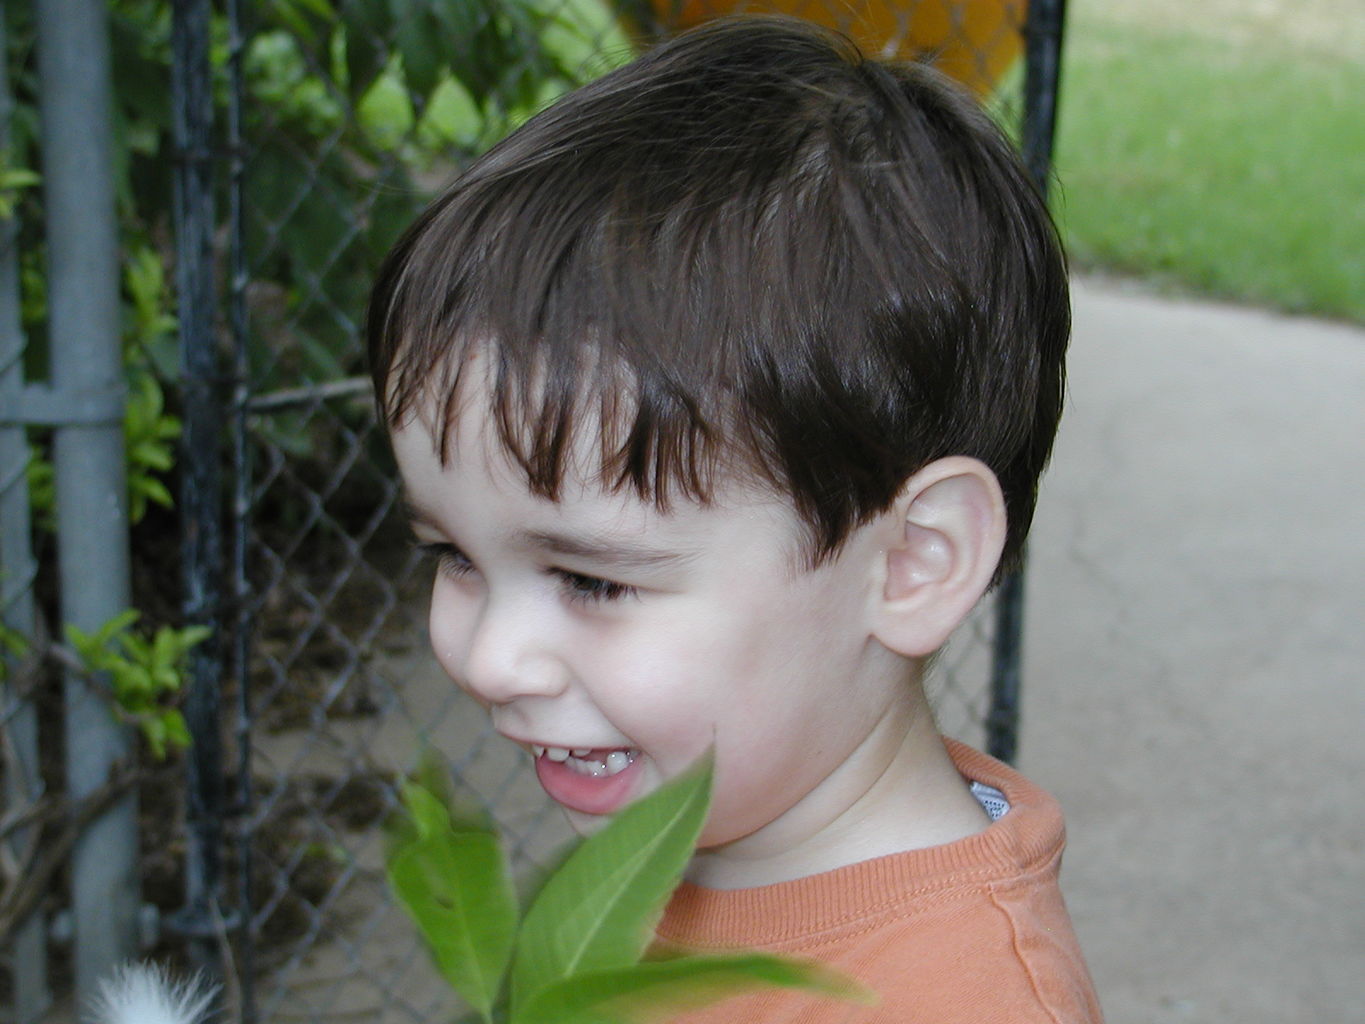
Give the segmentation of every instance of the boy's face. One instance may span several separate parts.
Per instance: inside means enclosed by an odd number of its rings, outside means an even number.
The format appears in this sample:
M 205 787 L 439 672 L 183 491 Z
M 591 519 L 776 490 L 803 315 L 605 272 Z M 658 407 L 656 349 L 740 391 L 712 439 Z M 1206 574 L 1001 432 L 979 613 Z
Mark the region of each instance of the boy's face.
M 447 673 L 489 710 L 495 729 L 533 754 L 540 783 L 581 832 L 690 765 L 714 744 L 716 773 L 712 808 L 701 845 L 742 844 L 756 853 L 806 838 L 843 812 L 864 781 L 849 777 L 848 764 L 860 765 L 881 724 L 906 698 L 905 675 L 887 672 L 886 651 L 871 639 L 865 624 L 875 581 L 866 537 L 856 533 L 838 556 L 815 570 L 799 568 L 799 525 L 785 500 L 739 481 L 718 488 L 710 506 L 681 501 L 665 514 L 630 491 L 607 493 L 586 473 L 570 471 L 558 502 L 534 496 L 499 447 L 476 396 L 462 405 L 445 466 L 435 453 L 429 421 L 417 416 L 392 436 L 418 539 L 438 557 L 429 624 L 433 650 Z

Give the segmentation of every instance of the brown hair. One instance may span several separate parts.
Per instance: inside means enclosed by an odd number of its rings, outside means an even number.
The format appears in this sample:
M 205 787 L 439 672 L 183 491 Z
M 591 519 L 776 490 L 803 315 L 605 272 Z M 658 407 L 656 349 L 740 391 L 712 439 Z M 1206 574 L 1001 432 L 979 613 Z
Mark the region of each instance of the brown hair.
M 811 565 L 830 556 L 854 528 L 889 507 L 905 480 L 932 460 L 956 453 L 983 459 L 1003 484 L 1009 518 L 1006 563 L 1020 551 L 1060 414 L 1069 314 L 1065 261 L 1047 210 L 1008 141 L 965 93 L 928 68 L 867 60 L 844 38 L 789 19 L 746 19 L 703 26 L 566 96 L 481 157 L 413 225 L 385 260 L 368 314 L 371 365 L 382 416 L 392 427 L 433 397 L 445 411 L 435 438 L 444 458 L 462 371 L 475 353 L 487 353 L 492 370 L 491 409 L 500 438 L 536 493 L 556 497 L 577 430 L 599 431 L 602 481 L 667 507 L 672 491 L 706 502 L 718 469 L 738 463 L 789 497 L 808 528 Z

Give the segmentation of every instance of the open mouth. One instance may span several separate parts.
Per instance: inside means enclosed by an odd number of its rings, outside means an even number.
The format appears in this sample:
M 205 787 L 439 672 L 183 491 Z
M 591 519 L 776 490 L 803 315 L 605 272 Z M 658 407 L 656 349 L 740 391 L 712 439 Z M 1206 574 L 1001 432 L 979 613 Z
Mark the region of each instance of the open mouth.
M 533 745 L 536 775 L 546 793 L 559 804 L 567 809 L 593 815 L 611 814 L 620 809 L 637 790 L 643 762 L 640 752 L 637 748 L 558 748 Z

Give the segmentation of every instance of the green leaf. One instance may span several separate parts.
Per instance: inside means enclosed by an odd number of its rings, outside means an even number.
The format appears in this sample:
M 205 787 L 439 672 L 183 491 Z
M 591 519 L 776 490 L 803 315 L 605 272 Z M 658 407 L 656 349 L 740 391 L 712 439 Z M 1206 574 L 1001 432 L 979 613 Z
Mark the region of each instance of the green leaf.
M 186 749 L 193 743 L 182 713 L 175 709 L 167 709 L 161 713 L 160 718 L 167 743 L 177 749 Z
M 82 660 L 88 663 L 91 659 L 91 655 L 98 652 L 100 645 L 95 639 L 73 624 L 67 623 L 64 628 L 64 634 L 68 643 Z
M 134 713 L 149 709 L 155 697 L 155 690 L 150 673 L 141 665 L 126 661 L 115 661 L 109 667 L 114 695 L 118 704 L 126 710 Z
M 335 21 L 336 16 L 327 0 L 276 0 L 270 9 L 273 19 L 287 28 L 296 38 L 309 43 L 315 42 L 316 32 L 310 18 L 325 22 Z
M 141 618 L 141 613 L 137 609 L 129 608 L 117 614 L 100 627 L 96 634 L 105 645 L 110 642 L 118 635 L 124 633 Z
M 136 445 L 130 457 L 130 462 L 134 462 L 140 468 L 162 471 L 169 470 L 174 463 L 174 459 L 168 447 L 156 440 L 143 440 Z
M 557 67 L 574 81 L 582 81 L 628 62 L 634 55 L 632 46 L 614 11 L 599 0 L 532 0 L 531 5 L 542 13 L 546 20 L 541 32 L 541 47 Z
M 38 447 L 30 446 L 30 458 L 25 470 L 26 484 L 28 490 L 32 513 L 37 526 L 49 532 L 55 532 L 55 467 Z
M 125 340 L 125 362 L 138 356 L 163 335 L 176 329 L 178 321 L 169 311 L 170 297 L 163 264 L 159 255 L 150 245 L 140 244 L 125 256 L 123 272 L 124 289 L 131 301 L 132 324 Z M 158 392 L 158 413 L 160 410 L 160 396 Z
M 324 22 L 335 20 L 336 14 L 331 3 L 326 0 L 293 0 L 294 5 L 302 10 L 306 11 Z
M 345 121 L 342 105 L 323 80 L 313 73 L 298 38 L 283 30 L 256 32 L 248 46 L 242 63 L 249 90 L 253 98 L 276 117 L 288 122 L 291 135 L 315 140 L 325 136 Z M 258 171 L 257 183 L 264 180 L 264 173 Z
M 586 840 L 543 887 L 523 922 L 512 974 L 512 1004 L 514 1009 L 534 998 L 540 990 L 575 974 L 624 967 L 637 961 L 651 940 L 653 928 L 689 859 L 705 819 L 712 773 L 710 758 L 619 812 L 601 831 Z
M 478 143 L 486 127 L 484 116 L 465 87 L 454 77 L 447 75 L 433 92 L 417 128 L 417 139 L 425 150 L 436 150 L 452 144 L 471 149 Z
M 757 952 L 713 956 L 691 956 L 646 962 L 611 970 L 576 975 L 543 989 L 524 1009 L 513 1015 L 512 1024 L 597 1024 L 605 1019 L 637 1021 L 667 1016 L 712 1003 L 753 988 L 770 986 L 803 989 L 823 996 L 874 1003 L 875 995 L 858 983 L 822 966 Z
M 130 371 L 128 401 L 125 408 L 124 427 L 126 445 L 130 519 L 135 523 L 141 521 L 148 501 L 167 507 L 173 507 L 173 498 L 165 485 L 151 474 L 169 470 L 174 462 L 173 440 L 179 436 L 181 425 L 178 419 L 164 413 L 164 397 L 160 384 L 150 372 L 144 369 Z
M 385 823 L 390 858 L 402 849 L 428 835 L 439 834 L 444 831 L 496 834 L 496 824 L 484 805 L 462 798 L 453 787 L 448 763 L 436 751 L 424 749 L 404 789 L 404 808 Z
M 443 976 L 462 997 L 488 1018 L 499 994 L 516 935 L 517 911 L 507 865 L 496 836 L 489 832 L 454 830 L 443 804 L 423 788 L 411 783 L 404 787 L 404 801 L 418 833 L 415 839 L 399 847 L 389 858 L 388 875 L 392 888 L 426 940 Z
M 176 631 L 182 653 L 188 651 L 206 640 L 211 636 L 213 631 L 210 626 L 186 626 Z
M 16 189 L 36 186 L 41 183 L 41 176 L 34 171 L 24 168 L 10 168 L 0 170 L 0 189 Z
M 69 622 L 64 628 L 64 635 L 90 671 L 100 671 L 106 669 L 111 658 L 117 658 L 111 646 L 115 638 L 126 631 L 141 615 L 136 609 L 126 609 L 103 624 L 91 635 Z
M 146 664 L 153 660 L 152 646 L 148 641 L 136 634 L 123 632 L 118 638 L 120 645 L 130 661 Z
M 141 730 L 152 752 L 154 758 L 159 761 L 164 760 L 166 754 L 167 736 L 166 722 L 157 717 L 153 716 L 140 721 Z
M 437 837 L 448 831 L 465 831 L 458 829 L 452 829 L 449 815 L 442 801 L 426 787 L 416 783 L 407 783 L 403 788 L 403 801 L 413 823 L 417 828 L 416 837 L 418 841 Z
M 0 621 L 0 649 L 14 656 L 21 657 L 26 656 L 31 648 L 26 635 Z
M 396 151 L 411 133 L 415 119 L 412 101 L 397 72 L 396 66 L 377 77 L 356 106 L 357 123 L 379 151 Z
M 177 642 L 175 631 L 162 625 L 155 633 L 150 648 L 150 660 L 155 666 L 157 670 L 167 667 L 173 667 L 178 659 L 180 653 Z
M 16 193 L 22 189 L 34 187 L 41 182 L 41 177 L 33 171 L 23 168 L 4 168 L 0 164 L 0 220 L 8 219 L 14 214 L 19 198 Z

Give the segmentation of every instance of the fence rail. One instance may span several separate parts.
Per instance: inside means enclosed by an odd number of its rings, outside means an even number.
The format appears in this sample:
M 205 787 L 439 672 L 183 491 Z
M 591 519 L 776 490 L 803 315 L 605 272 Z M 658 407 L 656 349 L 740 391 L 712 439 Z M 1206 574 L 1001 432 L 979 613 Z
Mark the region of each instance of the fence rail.
M 713 13 L 702 0 L 606 7 L 607 0 L 226 0 L 177 0 L 167 5 L 167 33 L 138 52 L 165 72 L 171 212 L 156 230 L 173 239 L 178 358 L 165 380 L 182 423 L 175 541 L 179 624 L 211 624 L 215 638 L 192 653 L 184 711 L 195 741 L 183 759 L 170 885 L 156 890 L 162 912 L 158 952 L 223 976 L 228 1010 L 245 1021 L 427 1020 L 455 1009 L 383 884 L 381 821 L 397 806 L 396 785 L 425 745 L 445 754 L 457 786 L 495 813 L 522 867 L 544 860 L 568 833 L 518 755 L 490 733 L 479 710 L 456 692 L 425 649 L 424 575 L 406 539 L 391 456 L 373 418 L 359 335 L 368 279 L 383 252 L 436 184 L 545 98 L 624 58 L 643 38 Z M 95 625 L 130 602 L 117 562 L 129 527 L 97 509 L 74 495 L 75 476 L 102 477 L 103 502 L 120 503 L 125 486 L 106 474 L 124 458 L 93 432 L 116 427 L 123 408 L 64 403 L 67 431 L 62 550 L 101 548 L 98 571 L 61 555 L 60 611 L 32 588 L 37 572 L 25 472 L 37 413 L 24 365 L 42 365 L 25 343 L 14 222 L 0 220 L 8 241 L 0 255 L 0 578 L 5 626 L 32 638 L 42 613 Z M 850 30 L 868 49 L 936 59 L 967 81 L 1018 134 L 1030 171 L 1047 182 L 1063 11 L 1058 0 L 902 0 L 850 25 L 847 5 L 789 2 L 787 11 Z M 936 698 L 945 729 L 1011 758 L 1019 724 L 1023 576 L 1013 577 L 973 618 L 939 663 Z M 16 686 L 22 659 L 10 655 L 0 717 L 7 822 L 54 793 L 78 794 L 76 768 L 38 767 L 37 745 L 52 727 Z M 0 1024 L 42 1020 L 51 986 L 66 994 L 69 956 L 39 911 L 0 949 Z M 75 304 L 103 303 L 99 379 L 54 378 L 55 386 L 120 390 L 116 264 Z M 72 906 L 77 929 L 103 919 L 130 951 L 142 896 L 125 870 L 105 919 L 51 887 L 41 908 Z M 108 100 L 87 92 L 81 108 L 57 114 L 59 84 L 43 78 L 44 127 L 95 136 L 108 130 Z M 105 4 L 45 2 L 32 8 L 44 32 L 77 6 L 96 23 Z M 91 373 L 93 356 L 53 352 L 54 371 Z M 102 871 L 77 855 L 69 873 L 74 893 Z M 84 676 L 67 680 L 68 715 L 91 693 Z M 88 748 L 88 722 L 67 729 L 67 751 Z M 103 591 L 99 613 L 65 604 L 94 589 Z M 133 5 L 111 0 L 116 40 Z M 76 987 L 88 993 L 97 963 L 76 966 Z M 26 839 L 21 830 L 6 837 L 9 867 Z M 106 858 L 111 840 L 85 836 L 81 844 Z M 98 243 L 107 257 L 118 249 L 111 223 Z M 55 169 L 69 158 L 50 153 L 43 165 Z

